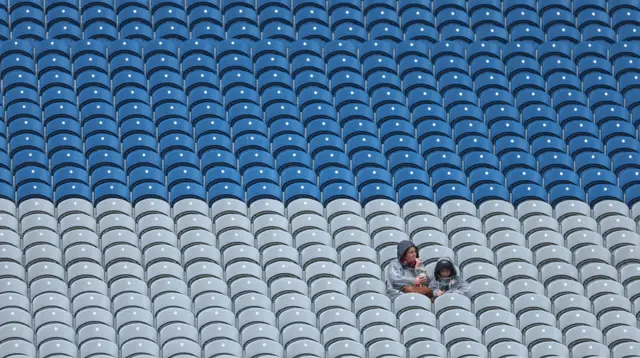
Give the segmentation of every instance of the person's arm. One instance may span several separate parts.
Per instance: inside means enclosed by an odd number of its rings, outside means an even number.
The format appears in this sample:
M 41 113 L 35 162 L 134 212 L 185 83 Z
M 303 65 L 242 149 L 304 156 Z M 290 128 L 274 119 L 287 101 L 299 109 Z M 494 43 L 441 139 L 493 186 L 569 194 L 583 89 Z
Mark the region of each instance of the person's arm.
M 456 281 L 453 289 L 452 292 L 464 295 L 468 292 L 470 287 L 468 283 L 460 276 L 456 277 Z
M 432 278 L 429 283 L 429 287 L 432 291 L 433 296 L 438 296 L 440 293 L 438 281 L 434 278 Z

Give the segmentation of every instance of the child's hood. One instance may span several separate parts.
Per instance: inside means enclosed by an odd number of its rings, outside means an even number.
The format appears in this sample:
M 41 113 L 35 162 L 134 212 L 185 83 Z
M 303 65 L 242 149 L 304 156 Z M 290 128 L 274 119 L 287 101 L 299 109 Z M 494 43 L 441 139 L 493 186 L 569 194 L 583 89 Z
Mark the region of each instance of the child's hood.
M 449 269 L 451 272 L 451 277 L 457 276 L 458 274 L 458 270 L 451 259 L 449 258 L 440 258 L 436 263 L 434 271 L 434 275 L 436 279 L 440 279 L 440 271 L 443 269 Z

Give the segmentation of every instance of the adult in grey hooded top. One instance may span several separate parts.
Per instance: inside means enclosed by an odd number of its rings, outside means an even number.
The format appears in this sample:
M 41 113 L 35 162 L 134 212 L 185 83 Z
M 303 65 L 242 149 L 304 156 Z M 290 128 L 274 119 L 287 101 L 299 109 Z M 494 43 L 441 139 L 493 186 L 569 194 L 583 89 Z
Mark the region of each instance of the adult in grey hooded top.
M 429 283 L 429 278 L 422 286 L 415 286 L 416 279 L 420 274 L 419 268 L 415 265 L 420 264 L 417 259 L 410 263 L 405 260 L 405 256 L 411 247 L 416 249 L 415 257 L 418 258 L 417 247 L 409 240 L 401 241 L 397 246 L 397 260 L 393 260 L 386 268 L 385 272 L 386 276 L 386 294 L 393 300 L 398 296 L 405 293 L 420 293 L 432 297 L 431 291 L 428 287 Z

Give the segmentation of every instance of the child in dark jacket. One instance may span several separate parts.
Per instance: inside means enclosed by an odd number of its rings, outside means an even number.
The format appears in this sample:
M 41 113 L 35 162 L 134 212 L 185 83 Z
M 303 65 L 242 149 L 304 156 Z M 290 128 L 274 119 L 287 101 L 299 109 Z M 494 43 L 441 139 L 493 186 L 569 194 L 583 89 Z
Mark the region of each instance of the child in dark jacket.
M 432 290 L 435 297 L 439 297 L 447 293 L 456 293 L 464 295 L 468 291 L 469 287 L 468 283 L 458 273 L 457 269 L 450 259 L 446 258 L 443 258 L 437 261 L 434 271 L 434 277 L 430 282 L 429 286 Z

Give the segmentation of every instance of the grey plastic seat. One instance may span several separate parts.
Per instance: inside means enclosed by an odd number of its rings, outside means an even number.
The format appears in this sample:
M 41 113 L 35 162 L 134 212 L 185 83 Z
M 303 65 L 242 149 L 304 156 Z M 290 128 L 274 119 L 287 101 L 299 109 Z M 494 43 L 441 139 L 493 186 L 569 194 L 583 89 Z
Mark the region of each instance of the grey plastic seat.
M 515 216 L 515 209 L 511 203 L 505 201 L 499 200 L 489 200 L 482 203 L 478 208 L 478 217 L 484 222 L 490 218 L 495 215 L 505 215 L 513 217 Z
M 313 281 L 310 285 L 310 294 L 314 302 L 318 296 L 328 293 L 334 293 L 338 294 L 347 295 L 347 286 L 345 282 L 340 279 L 332 278 L 322 278 Z M 331 300 L 336 299 L 334 298 L 330 298 Z
M 142 339 L 136 339 L 128 342 L 121 347 L 121 351 L 123 355 L 128 356 L 141 353 L 142 356 L 149 356 L 160 357 L 160 349 L 156 343 L 148 340 Z
M 528 329 L 524 335 L 525 337 L 525 343 L 530 350 L 535 354 L 536 349 L 535 347 L 541 344 L 544 345 L 550 345 L 554 348 L 553 342 L 557 343 L 562 344 L 563 340 L 562 332 L 558 329 L 554 327 L 540 325 Z M 562 351 L 557 351 L 550 354 L 558 354 L 555 352 L 560 352 Z
M 534 310 L 542 310 L 552 312 L 552 308 L 551 301 L 546 297 L 542 295 L 538 294 L 525 294 L 515 299 L 513 303 L 513 313 L 518 317 L 522 314 L 527 311 Z
M 158 214 L 171 217 L 171 209 L 168 203 L 162 200 L 160 200 L 153 198 L 155 199 L 148 199 L 142 200 L 137 203 L 134 208 L 134 218 L 137 222 L 143 217 L 147 215 L 151 215 Z
M 607 332 L 613 328 L 620 326 L 633 326 L 637 323 L 636 318 L 632 313 L 620 310 L 616 310 L 615 308 L 598 316 L 599 322 L 599 327 L 606 336 Z
M 369 202 L 365 205 L 364 210 L 364 216 L 367 221 L 369 221 L 373 218 L 379 215 L 385 215 L 400 216 L 400 208 L 398 204 L 394 201 L 386 199 L 377 199 Z
M 279 245 L 294 246 L 293 241 L 293 237 L 287 232 L 280 230 L 267 230 L 257 235 L 256 240 L 256 246 L 261 253 L 266 249 L 273 245 Z M 245 235 L 249 241 L 251 235 Z
M 507 287 L 508 295 L 511 300 L 515 299 L 521 295 L 531 293 L 543 295 L 545 294 L 545 288 L 538 280 L 528 279 L 523 278 L 510 282 Z
M 342 279 L 342 269 L 338 264 L 330 262 L 324 261 L 318 261 L 307 266 L 304 270 L 305 281 L 310 284 L 318 279 L 325 278 L 333 278 Z
M 332 263 L 338 263 L 338 254 L 336 250 L 331 247 L 327 246 L 319 245 L 314 245 L 307 247 L 300 252 L 301 254 L 300 263 L 304 269 L 312 263 L 316 262 L 320 262 L 324 261 Z
M 355 229 L 348 229 L 342 231 L 338 233 L 334 236 L 334 243 L 335 247 L 338 251 L 342 251 L 345 248 L 351 246 L 371 246 L 371 238 L 367 232 Z M 320 243 L 326 245 L 331 245 L 331 238 L 328 234 L 324 235 L 315 235 L 311 237 L 308 235 L 305 236 L 306 239 L 313 239 L 315 243 Z M 318 239 L 325 238 L 322 242 Z M 300 238 L 303 235 L 299 235 Z
M 356 214 L 350 213 L 343 213 L 341 214 L 332 216 L 330 220 L 330 232 L 332 236 L 334 236 L 344 230 L 355 229 L 367 232 L 367 224 L 364 218 Z
M 205 244 L 196 244 L 189 246 L 183 250 L 183 256 L 182 260 L 185 267 L 186 268 L 193 264 L 197 262 L 210 262 L 218 264 L 222 263 L 221 262 L 221 254 L 219 250 L 213 246 Z
M 149 231 L 154 230 L 165 230 L 173 233 L 174 223 L 172 219 L 167 215 L 154 213 L 154 214 L 145 215 L 138 220 L 138 225 L 137 227 L 139 235 L 141 235 Z
M 226 355 L 232 357 L 242 357 L 243 352 L 242 347 L 239 343 L 230 340 L 222 339 L 214 340 L 210 343 L 204 346 L 204 353 L 206 357 L 218 356 L 222 357 Z
M 457 293 L 453 293 L 442 296 L 435 300 L 435 311 L 437 318 L 444 312 L 448 310 L 457 309 L 461 309 L 471 311 L 471 301 L 466 297 Z
M 436 230 L 426 230 L 418 233 L 411 238 L 414 244 L 419 248 L 421 248 L 430 245 L 448 246 L 448 239 L 447 235 L 440 231 Z
M 67 326 L 63 324 L 52 324 L 39 328 L 36 337 L 37 342 L 41 343 L 44 342 L 59 339 L 64 340 L 75 343 L 76 339 L 75 338 L 76 334 L 75 330 L 71 327 Z M 19 330 L 20 334 L 25 334 L 25 326 L 19 325 L 15 325 Z M 25 340 L 31 342 L 33 339 L 33 331 L 31 337 L 19 337 Z M 105 334 L 105 338 L 108 337 L 107 330 L 102 330 Z M 19 328 L 23 328 L 21 333 Z M 109 328 L 111 327 L 105 326 Z M 31 331 L 30 329 L 27 330 Z
M 442 343 L 428 341 L 412 345 L 409 349 L 409 358 L 420 358 L 424 357 L 435 358 L 444 358 L 448 357 L 447 349 Z
M 477 211 L 475 205 L 469 201 L 459 200 L 450 200 L 446 202 L 441 206 L 440 211 L 440 216 L 443 221 L 447 221 L 450 217 L 458 215 L 468 215 L 475 216 Z
M 551 216 L 537 215 L 529 216 L 529 217 L 523 221 L 523 229 L 522 231 L 525 237 L 529 237 L 533 234 L 539 231 L 544 230 L 549 230 L 559 232 L 560 226 L 557 220 Z
M 614 358 L 637 357 L 637 344 L 634 342 L 630 342 L 626 343 L 623 343 L 616 346 L 611 349 L 612 356 Z
M 56 215 L 59 221 L 63 218 L 68 215 L 75 214 L 83 214 L 91 216 L 93 219 L 94 212 L 93 205 L 88 201 L 76 198 L 68 199 L 58 203 L 56 206 Z M 46 203 L 50 203 L 46 201 L 38 202 L 39 209 L 48 214 L 51 215 L 51 209 L 42 210 L 41 204 Z
M 589 283 L 599 280 L 611 280 L 615 282 L 618 276 L 617 271 L 614 267 L 603 263 L 599 263 L 590 263 L 583 266 L 580 270 L 580 277 L 581 281 L 585 286 L 589 286 Z
M 354 214 L 358 216 L 362 217 L 363 210 L 360 204 L 356 201 L 348 199 L 341 199 L 337 200 L 334 200 L 326 205 L 326 216 L 327 220 L 331 222 L 333 218 L 339 215 L 346 214 Z
M 556 316 L 552 313 L 542 310 L 532 310 L 521 314 L 518 320 L 518 327 L 524 334 L 530 329 L 537 326 L 545 326 L 556 327 Z
M 443 344 L 452 350 L 452 347 L 458 343 L 469 342 L 469 341 L 478 343 L 482 343 L 482 333 L 476 328 L 471 326 L 461 325 L 449 329 L 443 333 Z
M 372 239 L 373 247 L 378 252 L 386 248 L 394 246 L 398 243 L 405 240 L 409 239 L 408 235 L 402 231 L 396 230 L 384 230 L 378 232 L 374 235 Z
M 344 268 L 344 272 L 343 276 L 346 283 L 349 284 L 357 280 L 364 279 L 368 279 L 381 280 L 383 275 L 379 265 L 375 263 L 362 261 L 360 262 L 355 262 L 348 265 Z
M 591 302 L 585 297 L 579 294 L 572 294 L 568 293 L 554 299 L 554 312 L 557 317 L 560 317 L 565 314 L 584 311 L 590 313 L 591 311 Z
M 130 203 L 124 200 L 115 198 L 112 198 L 107 200 L 103 200 L 96 204 L 95 209 L 95 217 L 97 221 L 106 215 L 114 214 L 119 213 L 129 216 L 133 216 L 133 209 Z
M 419 251 L 419 255 L 422 259 L 425 264 L 431 263 L 435 263 L 439 258 L 446 257 L 450 258 L 455 256 L 455 253 L 449 247 L 436 245 L 432 245 L 421 248 Z
M 521 246 L 512 245 L 512 246 L 500 248 L 500 249 L 496 251 L 496 263 L 498 268 L 501 269 L 505 265 L 511 263 L 516 263 L 520 262 L 525 263 L 533 263 L 533 253 L 528 248 Z
M 445 224 L 447 233 L 450 237 L 457 232 L 464 230 L 474 230 L 482 233 L 482 222 L 476 216 L 463 214 L 450 217 L 445 220 Z
M 522 344 L 522 332 L 517 328 L 513 326 L 509 325 L 498 325 L 487 329 L 484 335 L 484 342 L 488 349 L 492 349 L 496 345 L 502 343 L 515 343 Z
M 55 207 L 53 203 L 47 200 L 39 198 L 35 198 L 26 200 L 20 203 L 18 207 L 18 219 L 21 220 L 25 217 L 29 215 L 37 214 L 41 214 L 49 216 L 55 216 Z M 15 204 L 8 204 L 7 209 L 2 211 L 12 216 L 16 217 L 15 210 Z
M 282 357 L 284 352 L 283 347 L 277 342 L 271 340 L 261 339 L 248 344 L 245 349 L 245 353 L 247 358 L 253 358 L 261 356 L 269 356 Z
M 322 335 L 323 341 L 323 345 L 330 350 L 331 347 L 335 345 L 345 341 L 356 342 L 360 342 L 360 333 L 358 329 L 350 325 L 342 324 L 337 324 L 323 329 Z
M 237 329 L 232 325 L 224 323 L 212 323 L 203 327 L 200 331 L 201 339 L 200 341 L 202 346 L 205 346 L 215 341 L 222 340 L 227 340 L 235 342 L 239 342 L 239 333 Z
M 457 252 L 461 249 L 469 245 L 482 246 L 482 247 L 487 246 L 487 239 L 485 235 L 481 232 L 474 230 L 468 229 L 458 231 L 454 234 L 450 236 L 450 246 L 453 250 Z M 444 245 L 447 246 L 447 244 Z
M 368 291 L 352 297 L 353 305 L 352 311 L 356 314 L 357 317 L 363 312 L 367 310 L 378 308 L 391 311 L 391 301 L 389 297 L 379 292 Z
M 376 278 L 372 277 L 364 277 L 362 278 L 357 278 L 348 283 L 349 289 L 349 293 L 352 300 L 356 300 L 359 296 L 369 294 L 384 294 L 386 291 L 386 285 L 380 280 Z
M 594 263 L 598 263 L 607 265 L 611 265 L 611 253 L 606 248 L 599 246 L 592 245 L 588 246 L 584 246 L 574 251 L 574 258 L 575 266 L 579 269 L 586 265 Z
M 306 339 L 290 342 L 286 347 L 286 356 L 291 358 L 314 357 L 323 358 L 325 354 L 324 347 L 320 343 Z
M 442 220 L 436 216 L 429 214 L 422 214 L 418 215 L 415 215 L 407 220 L 407 232 L 412 239 L 417 236 L 421 234 L 424 230 L 433 231 L 444 232 L 444 224 Z
M 361 343 L 353 341 L 346 341 L 342 342 L 337 342 L 329 346 L 327 350 L 327 358 L 353 357 L 354 358 L 364 358 L 366 355 L 366 349 Z
M 521 246 L 526 246 L 526 241 L 525 236 L 518 232 L 508 231 L 500 231 L 489 236 L 489 243 L 488 247 L 494 251 L 504 246 L 516 245 Z
M 467 281 L 472 282 L 479 279 L 485 279 L 499 277 L 500 272 L 497 267 L 490 263 L 475 262 L 475 263 L 466 264 L 462 270 L 461 269 L 463 278 Z
M 596 221 L 600 222 L 605 218 L 609 216 L 616 215 L 621 215 L 627 217 L 629 216 L 629 207 L 622 202 L 615 200 L 604 200 L 595 204 L 593 208 L 593 216 Z
M 545 265 L 557 263 L 570 264 L 573 262 L 573 256 L 570 250 L 563 246 L 553 245 L 548 245 L 538 249 L 535 254 L 535 263 L 538 268 L 544 267 Z
M 10 340 L 0 344 L 0 349 L 3 353 L 3 357 L 36 357 L 36 349 L 34 345 L 25 341 L 15 340 Z
M 36 263 L 43 263 L 48 262 L 56 264 L 62 264 L 63 260 L 62 253 L 59 248 L 48 245 L 35 245 L 26 250 L 25 251 L 25 265 L 28 271 L 30 266 Z M 10 248 L 12 246 L 7 246 Z M 6 247 L 1 248 L 5 249 Z
M 323 333 L 326 328 L 337 325 L 348 325 L 352 327 L 357 327 L 357 319 L 354 313 L 347 309 L 341 308 L 330 308 L 320 312 L 318 315 L 318 327 Z
M 23 236 L 24 243 L 24 247 L 28 247 L 35 243 L 42 242 L 46 242 L 56 246 L 59 239 L 56 235 L 52 235 L 48 231 L 46 236 L 44 231 L 32 231 Z M 16 232 L 8 230 L 4 230 L 0 229 L 0 244 L 6 244 L 17 247 L 21 247 L 21 240 L 20 236 Z
M 504 357 L 528 357 L 529 352 L 526 347 L 522 344 L 514 342 L 502 342 L 496 344 L 491 347 L 490 352 L 491 357 L 501 358 Z
M 638 248 L 631 245 L 627 245 L 616 249 L 613 253 L 613 264 L 618 270 L 622 270 L 625 266 L 634 265 L 640 264 L 640 256 L 637 256 L 640 252 Z
M 194 230 L 202 230 L 210 232 L 214 231 L 213 230 L 213 223 L 209 217 L 200 213 L 195 214 L 193 213 L 189 213 L 181 216 L 177 218 L 176 225 L 176 231 L 177 235 L 181 237 L 189 231 Z
M 577 357 L 605 357 L 610 356 L 610 352 L 609 348 L 604 345 L 600 343 L 594 342 L 583 342 L 571 348 L 570 347 L 572 356 Z
M 301 314 L 314 315 L 311 313 L 312 307 L 311 299 L 308 297 L 307 288 L 301 285 L 296 288 L 298 292 L 291 291 L 273 292 L 272 290 L 273 310 L 278 318 L 279 324 L 282 329 L 282 323 L 285 317 L 291 317 L 287 315 L 287 311 L 295 312 L 299 315 Z M 312 321 L 305 321 L 301 317 L 302 323 L 315 325 L 315 319 Z M 288 279 L 277 280 L 277 284 L 281 282 L 286 283 Z M 297 282 L 302 283 L 302 281 L 290 280 L 293 282 Z
M 617 231 L 632 232 L 636 230 L 636 223 L 631 219 L 625 216 L 619 215 L 609 216 L 599 221 L 601 235 L 606 236 Z
M 414 324 L 402 330 L 402 341 L 406 347 L 410 347 L 415 344 L 419 344 L 425 341 L 430 341 L 434 342 L 441 343 L 441 335 L 440 330 L 436 329 L 435 327 L 424 324 Z
M 244 202 L 236 199 L 226 198 L 221 200 L 215 201 L 211 206 L 211 217 L 213 221 L 217 220 L 221 216 L 231 214 L 238 214 L 247 217 L 248 215 L 248 208 Z
M 550 341 L 545 341 L 534 345 L 533 347 L 530 347 L 531 355 L 532 358 L 538 358 L 549 357 L 553 356 L 556 357 L 570 357 L 569 350 L 564 344 L 558 342 Z
M 547 203 L 543 201 L 535 200 L 529 200 L 521 203 L 516 207 L 517 215 L 518 219 L 523 220 L 530 216 L 537 215 L 541 215 L 552 216 L 553 211 L 551 206 Z
M 398 316 L 398 327 L 403 333 L 408 327 L 427 325 L 425 326 L 436 327 L 437 324 L 436 316 L 430 311 L 432 307 L 428 306 L 425 308 L 414 308 L 402 311 Z
M 566 239 L 566 247 L 573 252 L 574 251 L 584 246 L 594 245 L 599 246 L 603 246 L 603 237 L 599 234 L 595 232 L 587 230 L 581 230 L 571 233 Z
M 322 216 L 324 215 L 324 208 L 321 203 L 315 200 L 308 198 L 303 198 L 294 200 L 287 205 L 286 212 L 288 219 L 292 220 L 299 215 L 306 214 L 316 214 Z
M 16 206 L 14 202 L 3 198 L 4 199 L 0 199 L 0 212 L 8 214 L 15 217 L 17 216 L 17 210 Z
M 247 345 L 253 341 L 265 339 L 266 340 L 279 341 L 279 337 L 280 333 L 276 327 L 267 324 L 261 323 L 257 323 L 246 327 L 240 331 L 241 339 L 241 343 L 245 349 Z
M 582 230 L 587 230 L 597 232 L 597 222 L 590 217 L 586 216 L 572 216 L 564 219 L 560 222 L 563 236 L 567 237 L 571 233 Z
M 462 247 L 457 253 L 457 262 L 462 270 L 467 264 L 476 263 L 483 263 L 494 264 L 494 254 L 491 250 L 486 247 L 478 245 L 473 245 Z
M 310 230 L 306 230 L 298 234 L 293 240 L 295 242 L 295 246 L 298 251 L 301 251 L 311 246 L 318 245 L 327 246 L 331 246 L 331 237 L 329 233 L 322 230 L 312 229 Z M 279 231 L 284 234 L 289 235 L 285 232 Z
M 417 199 L 406 202 L 403 206 L 402 209 L 402 215 L 405 221 L 407 221 L 414 216 L 418 215 L 429 214 L 434 215 L 438 215 L 438 209 L 437 205 L 433 202 L 427 200 L 421 199 Z
M 589 205 L 583 201 L 571 200 L 563 201 L 556 205 L 555 210 L 555 217 L 559 222 L 568 217 L 576 215 L 581 216 L 589 216 L 591 211 Z
M 574 278 L 566 278 L 555 280 L 547 285 L 547 295 L 550 299 L 554 300 L 559 297 L 566 294 L 573 294 L 584 295 L 585 290 L 583 285 Z
M 393 215 L 387 214 L 382 214 L 377 216 L 374 220 L 369 221 L 369 231 L 370 235 L 375 237 L 379 233 L 388 230 L 398 231 L 403 232 L 405 231 L 405 222 L 401 217 Z
M 368 356 L 372 358 L 391 357 L 406 358 L 406 350 L 405 346 L 398 342 L 385 340 L 374 343 L 368 347 L 369 352 Z
M 284 216 L 279 214 L 267 213 L 254 218 L 253 221 L 253 231 L 254 235 L 259 235 L 261 232 L 269 230 L 278 230 L 287 231 L 289 226 L 289 222 Z
M 219 238 L 221 234 L 228 230 L 243 230 L 251 233 L 251 223 L 247 217 L 242 215 L 234 214 L 226 214 L 228 215 L 218 216 L 215 220 L 215 233 Z
M 394 327 L 383 325 L 376 325 L 365 329 L 362 332 L 362 343 L 368 348 L 374 344 L 381 341 L 385 342 L 391 340 L 391 341 L 400 342 L 401 340 L 401 335 L 399 331 Z
M 204 216 L 209 217 L 209 208 L 206 203 L 206 202 L 192 198 L 188 198 L 177 201 L 173 204 L 172 211 L 172 217 L 176 220 L 180 218 L 185 215 L 194 214 L 199 214 Z
M 497 280 L 493 278 L 489 278 L 487 279 L 481 279 L 475 280 L 469 284 L 469 291 L 467 292 L 467 296 L 474 300 L 482 295 L 494 293 L 504 296 L 506 291 L 504 284 Z
M 535 253 L 541 248 L 549 245 L 564 246 L 564 238 L 560 233 L 549 230 L 544 230 L 542 231 L 538 231 L 530 235 L 527 239 L 527 247 Z
M 340 263 L 343 269 L 345 269 L 347 265 L 357 262 L 366 262 L 377 263 L 377 255 L 376 251 L 372 248 L 368 246 L 362 245 L 351 245 L 344 248 L 339 252 L 340 258 Z
M 520 230 L 521 224 L 519 220 L 511 216 L 505 215 L 495 215 L 483 221 L 484 225 L 484 231 L 487 236 L 489 236 L 495 233 L 503 230 L 507 230 L 519 232 Z
M 230 311 L 223 308 L 217 307 L 213 307 L 202 310 L 197 317 L 197 323 L 195 327 L 200 331 L 205 327 L 212 324 L 221 324 L 228 325 L 235 328 L 235 322 L 236 318 L 234 314 Z
M 241 279 L 247 277 L 252 277 L 261 280 L 263 273 L 262 269 L 259 264 L 251 262 L 245 261 L 240 261 L 226 266 L 225 271 L 225 276 L 228 284 L 230 285 L 236 280 Z
M 391 327 L 396 327 L 396 316 L 390 311 L 376 308 L 369 310 L 365 311 L 359 315 L 359 327 L 361 331 L 363 331 L 373 326 L 377 326 L 384 325 Z
M 476 316 L 472 312 L 462 309 L 452 309 L 441 313 L 438 318 L 439 326 L 440 331 L 445 332 L 449 329 L 461 325 L 465 325 L 475 327 L 476 325 Z
M 57 232 L 58 224 L 54 217 L 46 214 L 39 213 L 37 214 L 30 214 L 25 216 L 20 220 L 20 224 L 23 234 L 29 232 L 30 230 L 45 229 Z M 17 222 L 14 217 L 9 217 L 4 215 L 0 215 L 0 226 L 5 227 L 14 231 L 17 231 Z
M 275 262 L 264 268 L 265 274 L 265 282 L 269 285 L 280 279 L 284 278 L 298 280 L 296 279 L 302 280 L 303 276 L 303 270 L 298 264 L 287 261 L 283 261 L 279 262 Z
M 251 247 L 254 245 L 255 239 L 254 235 L 250 232 L 246 230 L 240 229 L 232 229 L 224 232 L 218 235 L 218 248 L 221 252 L 233 246 L 238 245 L 243 245 Z
M 328 231 L 328 224 L 326 220 L 321 215 L 315 214 L 305 213 L 297 216 L 291 220 L 291 232 L 293 236 L 297 236 L 301 232 L 307 230 L 312 230 L 314 229 Z
M 236 245 L 228 248 L 222 251 L 222 257 L 224 262 L 223 266 L 225 270 L 232 264 L 241 262 L 244 263 L 251 263 L 260 264 L 260 254 L 258 250 L 251 246 L 240 245 Z
M 281 201 L 270 199 L 262 199 L 253 202 L 249 208 L 249 218 L 253 221 L 261 215 L 272 214 L 281 216 L 285 216 L 285 210 L 284 205 Z
M 426 296 L 418 294 L 410 293 L 408 294 L 403 294 L 398 296 L 394 299 L 393 304 L 395 314 L 399 317 L 403 312 L 416 309 L 427 309 L 427 310 L 431 308 L 431 302 Z
M 558 327 L 563 333 L 568 340 L 570 333 L 569 331 L 573 331 L 572 335 L 574 339 L 579 335 L 573 329 L 577 327 L 597 327 L 598 323 L 597 317 L 589 312 L 573 311 L 564 314 L 558 317 Z M 569 347 L 573 346 L 567 340 L 566 342 Z

